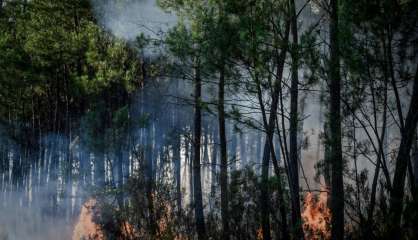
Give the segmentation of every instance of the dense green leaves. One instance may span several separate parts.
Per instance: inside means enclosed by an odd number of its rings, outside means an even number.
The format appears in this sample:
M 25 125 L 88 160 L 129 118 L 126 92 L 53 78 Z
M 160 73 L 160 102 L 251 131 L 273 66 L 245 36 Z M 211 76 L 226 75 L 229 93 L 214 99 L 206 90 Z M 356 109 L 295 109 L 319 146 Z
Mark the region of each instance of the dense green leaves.
M 0 117 L 4 118 L 7 112 L 13 111 L 16 116 L 20 115 L 20 121 L 26 122 L 31 118 L 38 119 L 42 122 L 56 122 L 56 126 L 71 119 L 64 119 L 64 115 L 54 117 L 53 112 L 58 106 L 67 106 L 67 110 L 78 112 L 78 118 L 90 107 L 95 107 L 95 98 L 102 95 L 107 91 L 121 91 L 130 92 L 136 89 L 140 84 L 140 64 L 136 54 L 127 43 L 112 36 L 97 25 L 91 11 L 91 7 L 87 1 L 72 0 L 63 2 L 48 0 L 35 0 L 27 3 L 23 2 L 7 3 L 4 7 L 4 14 L 1 18 L 0 53 L 2 57 L 0 61 L 0 82 L 1 86 L 0 101 L 8 104 L 1 104 L 0 111 L 4 112 Z M 61 130 L 50 128 L 54 126 L 50 124 L 43 127 L 47 130 Z M 18 109 L 17 105 L 24 107 Z

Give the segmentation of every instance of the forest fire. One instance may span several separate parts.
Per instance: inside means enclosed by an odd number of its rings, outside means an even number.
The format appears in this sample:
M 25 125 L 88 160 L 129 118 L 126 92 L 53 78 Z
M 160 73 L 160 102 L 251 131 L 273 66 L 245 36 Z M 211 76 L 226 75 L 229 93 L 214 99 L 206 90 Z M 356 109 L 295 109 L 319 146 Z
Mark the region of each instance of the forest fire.
M 95 218 L 100 212 L 95 199 L 89 199 L 83 206 L 77 223 L 76 224 L 73 231 L 72 240 L 82 240 L 86 239 L 93 240 L 106 240 L 105 234 L 101 226 L 95 222 Z M 119 230 L 118 239 L 133 239 L 137 234 L 133 226 L 128 222 L 124 221 L 116 228 Z M 114 226 L 111 228 L 114 229 Z
M 94 217 L 96 209 L 96 199 L 89 199 L 82 207 L 80 215 L 78 221 L 75 226 L 73 233 L 72 240 L 89 239 L 99 240 L 103 240 L 104 236 L 103 232 L 98 224 L 94 222 Z
M 309 240 L 418 239 L 418 59 L 418 0 L 354 1 L 334 0 L 16 0 L 0 0 L 0 240 L 179 240 L 226 239 L 237 240 L 304 239 Z
M 325 189 L 321 189 L 320 195 L 316 195 L 311 192 L 307 193 L 304 199 L 304 206 L 302 214 L 302 218 L 304 223 L 303 226 L 306 238 L 312 240 L 327 239 L 331 238 L 329 225 L 330 227 L 331 214 L 330 210 L 327 205 L 328 193 Z

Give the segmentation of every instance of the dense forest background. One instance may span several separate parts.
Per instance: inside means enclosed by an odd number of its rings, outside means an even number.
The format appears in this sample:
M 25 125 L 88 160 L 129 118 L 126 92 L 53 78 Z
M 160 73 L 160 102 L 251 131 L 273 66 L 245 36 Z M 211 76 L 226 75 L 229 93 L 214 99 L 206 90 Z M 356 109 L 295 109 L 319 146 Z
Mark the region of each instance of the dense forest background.
M 412 0 L 76 0 L 0 0 L 0 240 L 115 239 L 265 239 L 417 239 L 418 213 L 418 2 Z

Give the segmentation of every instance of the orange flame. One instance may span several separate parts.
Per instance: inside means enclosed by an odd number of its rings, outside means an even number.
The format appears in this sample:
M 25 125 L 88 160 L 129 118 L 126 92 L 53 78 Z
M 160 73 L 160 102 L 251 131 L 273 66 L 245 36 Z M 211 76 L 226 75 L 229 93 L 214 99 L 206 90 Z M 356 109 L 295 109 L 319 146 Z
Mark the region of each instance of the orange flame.
M 319 196 L 314 194 L 310 192 L 305 195 L 304 202 L 304 208 L 302 214 L 302 218 L 304 223 L 303 226 L 306 238 L 311 240 L 330 239 L 330 227 L 331 214 L 330 210 L 327 205 L 328 197 L 328 193 L 325 189 L 321 189 Z
M 99 209 L 96 207 L 97 203 L 95 199 L 89 199 L 83 206 L 80 214 L 79 219 L 74 228 L 72 240 L 81 240 L 85 239 L 92 240 L 105 240 L 105 235 L 103 230 L 100 225 L 94 222 L 94 216 L 98 213 Z M 137 234 L 135 228 L 128 222 L 126 221 L 120 224 L 121 235 L 119 239 L 130 239 L 134 238 Z
M 72 240 L 89 239 L 100 240 L 104 240 L 104 235 L 99 225 L 94 222 L 93 218 L 95 214 L 96 206 L 96 200 L 94 199 L 89 199 L 82 207 L 78 222 L 75 226 L 73 233 Z
M 260 226 L 257 230 L 256 234 L 257 238 L 257 240 L 262 240 L 263 238 L 263 231 L 261 227 Z
M 121 233 L 123 237 L 124 235 L 126 239 L 130 239 L 137 235 L 137 233 L 133 226 L 128 222 L 126 221 L 121 224 Z

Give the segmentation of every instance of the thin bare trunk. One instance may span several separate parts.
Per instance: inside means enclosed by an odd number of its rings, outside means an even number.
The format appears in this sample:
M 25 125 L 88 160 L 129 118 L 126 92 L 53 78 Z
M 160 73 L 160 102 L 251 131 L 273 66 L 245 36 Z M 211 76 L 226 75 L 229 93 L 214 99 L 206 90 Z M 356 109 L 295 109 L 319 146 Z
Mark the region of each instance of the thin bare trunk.
M 329 121 L 330 131 L 330 140 L 331 180 L 331 206 L 332 218 L 331 222 L 332 226 L 331 233 L 331 238 L 334 240 L 344 239 L 344 196 L 343 173 L 343 164 L 341 138 L 341 113 L 340 102 L 341 90 L 340 67 L 339 38 L 338 34 L 339 30 L 338 26 L 339 22 L 338 4 L 338 0 L 331 0 L 330 3 L 330 59 L 330 117 Z
M 229 228 L 228 191 L 228 168 L 227 145 L 226 137 L 225 116 L 224 106 L 225 84 L 225 77 L 224 66 L 222 66 L 220 71 L 220 75 L 218 87 L 218 119 L 219 129 L 220 151 L 220 174 L 221 196 L 221 208 L 222 226 L 223 230 L 222 235 L 222 239 L 226 240 L 229 239 Z
M 198 239 L 201 240 L 207 239 L 205 227 L 203 208 L 202 194 L 201 173 L 200 151 L 201 149 L 202 116 L 201 109 L 201 103 L 202 85 L 200 73 L 200 68 L 197 63 L 195 67 L 195 89 L 194 102 L 195 106 L 194 119 L 194 138 L 193 142 L 194 146 L 193 167 L 193 176 L 194 198 L 195 217 L 196 223 L 196 228 L 198 235 Z
M 299 63 L 298 42 L 297 21 L 295 1 L 291 0 L 290 3 L 292 17 L 291 22 L 291 29 L 293 41 L 293 46 L 291 49 L 292 62 L 291 71 L 291 87 L 290 92 L 291 96 L 290 111 L 289 145 L 289 170 L 291 182 L 290 183 L 290 188 L 292 212 L 292 218 L 293 232 L 295 239 L 302 239 L 303 235 L 301 217 L 299 187 L 299 172 L 298 135 L 298 86 L 299 82 L 298 73 Z
M 395 173 L 394 177 L 392 190 L 390 196 L 390 210 L 391 222 L 390 235 L 392 239 L 399 239 L 401 235 L 400 225 L 403 208 L 403 200 L 405 192 L 404 189 L 408 163 L 410 160 L 410 153 L 417 125 L 418 119 L 418 104 L 416 104 L 418 101 L 418 64 L 417 69 L 415 75 L 413 86 L 413 91 L 412 96 L 410 102 L 409 109 L 401 135 L 401 141 L 398 153 L 396 160 Z

